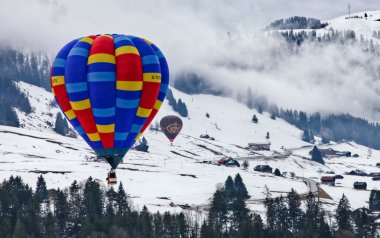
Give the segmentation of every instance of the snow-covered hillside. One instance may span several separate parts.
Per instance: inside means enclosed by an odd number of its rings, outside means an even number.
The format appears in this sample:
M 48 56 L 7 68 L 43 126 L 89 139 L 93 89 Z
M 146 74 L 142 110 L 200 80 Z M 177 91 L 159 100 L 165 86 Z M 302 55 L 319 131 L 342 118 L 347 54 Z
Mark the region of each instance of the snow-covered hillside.
M 318 31 L 323 32 L 321 33 L 331 30 L 331 29 L 341 31 L 350 30 L 355 31 L 357 37 L 359 40 L 361 35 L 366 39 L 372 39 L 376 43 L 380 43 L 379 39 L 373 37 L 373 31 L 380 31 L 380 11 L 367 11 L 367 12 L 361 12 L 350 14 L 351 18 L 347 15 L 342 16 L 332 19 L 324 21 L 330 24 L 324 29 Z M 363 17 L 367 14 L 367 18 Z M 357 16 L 358 18 L 354 17 Z
M 320 146 L 322 148 L 333 148 L 340 151 L 349 151 L 353 154 L 359 154 L 357 158 L 339 158 L 325 159 L 326 166 L 310 161 L 309 153 L 313 146 L 300 140 L 302 131 L 280 119 L 272 120 L 269 114 L 261 114 L 231 99 L 208 95 L 187 95 L 172 88 L 175 99 L 181 98 L 186 104 L 189 112 L 189 118 L 183 118 L 184 124 L 182 132 L 176 139 L 172 147 L 162 132 L 147 130 L 144 135 L 150 144 L 149 153 L 138 152 L 133 150 L 129 151 L 117 172 L 119 181 L 123 183 L 133 203 L 138 207 L 145 204 L 152 210 L 180 210 L 185 207 L 192 209 L 206 206 L 218 184 L 224 182 L 228 175 L 234 176 L 240 173 L 252 198 L 248 202 L 252 209 L 263 211 L 262 199 L 266 196 L 265 184 L 273 196 L 284 195 L 293 188 L 302 194 L 308 193 L 310 184 L 303 181 L 315 180 L 319 181 L 319 177 L 332 170 L 339 175 L 357 168 L 369 172 L 379 172 L 375 165 L 380 159 L 380 151 L 372 150 L 369 156 L 369 149 L 351 142 Z M 44 174 L 49 188 L 66 187 L 75 179 L 81 181 L 91 176 L 104 183 L 107 171 L 110 167 L 107 163 L 88 160 L 95 155 L 81 138 L 75 139 L 55 134 L 47 124 L 54 123 L 54 116 L 59 109 L 49 106 L 53 98 L 51 93 L 40 88 L 19 82 L 19 88 L 28 93 L 34 112 L 29 115 L 18 113 L 24 128 L 0 127 L 0 156 L 1 170 L 0 179 L 5 179 L 12 175 L 20 175 L 33 186 L 40 173 Z M 328 204 L 336 204 L 342 194 L 346 194 L 354 207 L 365 206 L 370 191 L 354 191 L 351 184 L 355 181 L 366 181 L 369 189 L 380 187 L 378 182 L 366 177 L 345 176 L 337 187 L 321 186 L 333 199 L 324 201 Z M 241 168 L 231 168 L 213 164 L 225 155 L 233 157 L 241 161 L 248 160 L 250 165 L 246 172 Z M 270 132 L 271 151 L 250 153 L 246 148 L 249 142 L 259 142 L 266 141 L 266 132 Z M 284 177 L 277 177 L 273 175 L 253 171 L 254 166 L 267 164 L 288 174 Z M 165 115 L 176 114 L 166 101 L 154 121 L 158 121 Z M 206 133 L 215 138 L 215 141 L 199 138 L 200 134 Z M 250 121 L 255 113 L 260 122 L 256 125 Z M 294 172 L 297 178 L 290 178 L 289 172 Z M 205 117 L 208 112 L 210 117 Z
M 344 33 L 346 31 L 354 31 L 355 33 L 356 39 L 360 40 L 362 36 L 364 39 L 370 41 L 371 39 L 374 44 L 380 44 L 380 38 L 374 37 L 373 33 L 380 31 L 380 10 L 376 11 L 372 11 L 353 13 L 349 16 L 345 15 L 335 18 L 321 21 L 329 24 L 324 28 L 315 30 L 311 29 L 297 29 L 291 30 L 295 33 L 304 31 L 308 32 L 315 31 L 318 36 L 322 36 L 326 35 L 331 34 L 332 31 L 336 31 Z M 285 29 L 283 30 L 277 30 L 281 32 L 287 32 L 291 29 Z M 367 14 L 367 18 L 364 17 L 365 13 Z

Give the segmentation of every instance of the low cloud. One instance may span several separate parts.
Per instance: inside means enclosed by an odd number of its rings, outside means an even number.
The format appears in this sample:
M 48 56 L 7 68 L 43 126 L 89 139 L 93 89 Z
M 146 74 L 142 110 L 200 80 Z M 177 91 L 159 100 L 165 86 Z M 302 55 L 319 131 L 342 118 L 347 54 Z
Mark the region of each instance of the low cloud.
M 261 30 L 270 22 L 275 19 L 297 15 L 326 19 L 345 14 L 347 10 L 347 3 L 340 1 L 322 0 L 315 3 L 302 0 L 260 0 L 256 1 L 246 0 L 235 1 L 231 0 L 190 1 L 184 0 L 162 0 L 158 1 L 140 0 L 115 0 L 111 1 L 93 0 L 76 1 L 72 0 L 14 0 L 10 1 L 0 0 L 0 33 L 0 42 L 23 50 L 47 52 L 53 56 L 66 42 L 78 37 L 96 33 L 121 33 L 142 36 L 156 43 L 166 55 L 173 78 L 186 72 L 193 72 L 208 80 L 210 84 L 218 88 L 227 88 L 233 92 L 234 96 L 250 87 L 254 93 L 266 96 L 270 102 L 276 103 L 279 107 L 303 109 L 310 112 L 318 110 L 326 113 L 337 112 L 347 112 L 374 120 L 380 120 L 379 106 L 380 98 L 379 69 L 380 61 L 370 54 L 363 52 L 359 46 L 350 46 L 346 48 L 336 45 L 328 45 L 321 47 L 306 43 L 297 54 L 290 53 L 284 40 L 265 36 Z M 354 11 L 371 10 L 380 9 L 380 3 L 376 1 L 356 1 L 350 1 Z

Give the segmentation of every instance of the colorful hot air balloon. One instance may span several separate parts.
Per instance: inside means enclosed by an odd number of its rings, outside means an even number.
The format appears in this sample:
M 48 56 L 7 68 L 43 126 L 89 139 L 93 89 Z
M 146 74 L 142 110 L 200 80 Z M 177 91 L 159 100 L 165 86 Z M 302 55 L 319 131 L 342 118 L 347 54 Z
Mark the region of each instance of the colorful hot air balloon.
M 67 118 L 76 130 L 96 153 L 97 155 L 106 159 L 114 171 L 126 153 L 148 126 L 158 111 L 166 95 L 169 79 L 168 65 L 162 53 L 155 45 L 148 41 L 138 37 L 114 34 L 107 35 L 93 35 L 77 39 L 72 41 L 62 48 L 56 57 L 51 70 L 51 87 L 57 102 Z
M 183 124 L 182 120 L 178 116 L 170 115 L 169 116 L 165 116 L 165 117 L 161 119 L 160 124 L 161 129 L 166 136 L 169 140 L 171 142 L 173 142 L 176 137 L 180 132 L 182 128 Z

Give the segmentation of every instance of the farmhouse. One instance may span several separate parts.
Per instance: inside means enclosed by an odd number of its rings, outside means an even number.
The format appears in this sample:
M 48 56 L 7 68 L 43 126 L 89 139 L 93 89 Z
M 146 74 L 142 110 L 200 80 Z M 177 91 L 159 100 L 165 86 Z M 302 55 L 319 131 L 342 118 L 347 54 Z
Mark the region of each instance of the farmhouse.
M 272 167 L 271 167 L 268 165 L 257 165 L 254 169 L 254 171 L 268 173 L 272 173 L 272 169 L 273 171 Z
M 354 182 L 353 187 L 354 185 L 354 189 L 362 190 L 366 190 L 367 188 L 367 183 L 365 182 Z
M 319 150 L 321 153 L 322 157 L 326 158 L 341 157 L 351 157 L 351 152 L 347 151 L 337 151 L 331 148 L 327 148 L 329 149 L 319 149 Z M 312 153 L 312 150 L 308 152 L 311 156 Z
M 333 176 L 322 176 L 321 179 L 321 183 L 324 184 L 332 186 L 335 186 L 335 177 Z
M 365 171 L 357 170 L 353 170 L 351 171 L 345 174 L 347 174 L 347 175 L 362 176 L 367 176 L 367 173 L 363 172 Z
M 261 151 L 263 150 L 270 151 L 270 147 L 271 143 L 269 142 L 265 142 L 263 143 L 249 143 L 248 146 L 249 149 L 255 151 Z

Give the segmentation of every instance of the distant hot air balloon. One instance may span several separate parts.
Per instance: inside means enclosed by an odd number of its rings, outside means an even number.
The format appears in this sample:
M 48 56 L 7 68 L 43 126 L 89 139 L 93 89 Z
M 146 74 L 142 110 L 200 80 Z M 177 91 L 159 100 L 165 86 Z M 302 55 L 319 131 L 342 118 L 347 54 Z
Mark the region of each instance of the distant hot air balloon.
M 166 95 L 169 79 L 169 72 L 167 63 L 161 51 L 152 43 L 144 39 L 132 36 L 120 35 L 107 35 L 93 35 L 76 39 L 72 41 L 62 48 L 56 57 L 51 70 L 51 85 L 53 93 L 59 106 L 72 125 L 99 157 L 104 157 L 112 167 L 113 173 L 126 153 L 145 130 L 156 115 Z
M 165 117 L 161 119 L 160 124 L 161 129 L 166 136 L 169 140 L 171 142 L 173 142 L 176 137 L 180 132 L 182 128 L 183 124 L 182 120 L 178 116 L 170 115 L 169 116 L 165 116 Z

